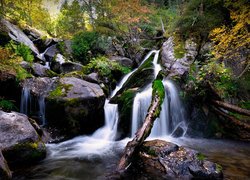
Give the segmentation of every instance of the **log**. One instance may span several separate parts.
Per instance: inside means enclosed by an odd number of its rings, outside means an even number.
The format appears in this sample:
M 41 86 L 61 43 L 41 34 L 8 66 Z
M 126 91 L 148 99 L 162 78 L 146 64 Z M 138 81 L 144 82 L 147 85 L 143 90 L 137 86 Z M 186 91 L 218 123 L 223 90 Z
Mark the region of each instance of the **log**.
M 153 90 L 151 103 L 146 116 L 143 124 L 141 128 L 137 131 L 133 140 L 131 141 L 126 145 L 124 153 L 118 165 L 117 170 L 120 174 L 124 172 L 129 167 L 132 162 L 134 156 L 138 151 L 140 147 L 146 138 L 150 135 L 153 124 L 155 120 L 160 114 L 161 108 L 161 104 L 162 104 L 165 97 L 165 89 L 163 84 L 162 83 L 161 79 L 163 78 L 162 73 L 163 72 L 159 72 L 159 73 L 154 81 L 152 85 Z
M 154 121 L 157 117 L 156 112 L 159 107 L 160 109 L 161 103 L 160 97 L 156 94 L 153 98 L 152 102 L 147 114 L 144 122 L 141 128 L 137 131 L 135 136 L 132 141 L 128 142 L 128 144 L 126 145 L 124 153 L 118 165 L 117 171 L 121 173 L 125 171 L 130 165 L 130 164 L 132 161 L 133 155 L 138 152 L 138 148 L 141 146 L 144 141 L 150 134 L 151 130 L 153 126 Z
M 250 126 L 249 124 L 242 121 L 234 117 L 229 115 L 226 113 L 216 108 L 217 107 L 212 107 L 212 110 L 219 115 L 220 115 L 227 119 L 231 121 L 231 123 L 232 123 L 245 129 L 246 129 L 250 130 Z
M 243 115 L 250 116 L 250 110 L 244 109 L 234 105 L 224 102 L 216 100 L 212 100 L 212 102 L 213 104 L 223 108 L 224 109 L 234 112 L 238 113 Z

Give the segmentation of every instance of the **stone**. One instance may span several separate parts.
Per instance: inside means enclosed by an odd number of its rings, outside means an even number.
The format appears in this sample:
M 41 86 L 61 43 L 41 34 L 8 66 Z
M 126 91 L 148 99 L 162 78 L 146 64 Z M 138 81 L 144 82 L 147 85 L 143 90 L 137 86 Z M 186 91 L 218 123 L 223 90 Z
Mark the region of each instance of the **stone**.
M 12 175 L 12 174 L 5 159 L 2 154 L 1 149 L 0 151 L 0 179 L 11 179 Z
M 132 68 L 133 66 L 133 61 L 130 59 L 126 57 L 118 56 L 112 56 L 110 59 L 110 60 L 118 62 L 119 64 L 123 66 Z
M 21 113 L 13 112 L 7 113 L 3 111 L 0 111 L 0 147 L 5 158 L 10 166 L 11 167 L 21 166 L 26 165 L 30 165 L 39 161 L 46 157 L 46 149 L 44 143 L 41 141 L 39 136 L 36 131 L 30 123 L 27 116 Z
M 182 76 L 189 70 L 189 67 L 193 62 L 198 53 L 197 50 L 197 44 L 195 43 L 191 40 L 187 40 L 185 43 L 185 48 L 186 52 L 183 58 L 178 58 L 180 59 L 175 58 L 174 53 L 174 46 L 173 37 L 170 37 L 167 41 L 163 43 L 161 54 L 161 63 L 166 71 L 168 72 L 170 77 L 175 75 Z
M 33 63 L 32 65 L 32 69 L 33 73 L 32 74 L 36 76 L 42 77 L 49 76 L 49 73 L 48 73 L 50 69 L 47 67 L 38 63 Z
M 10 38 L 17 42 L 22 43 L 29 47 L 36 56 L 38 59 L 42 60 L 42 59 L 38 50 L 34 44 L 20 28 L 15 25 L 11 23 L 5 19 L 2 18 L 0 21 L 0 25 L 5 27 L 5 31 L 9 34 Z
M 152 178 L 157 177 L 160 179 L 205 179 L 221 179 L 223 176 L 220 166 L 216 164 L 205 159 L 205 157 L 196 151 L 191 149 L 185 148 L 172 143 L 161 140 L 145 141 L 142 146 L 141 146 L 133 168 L 138 168 L 138 171 L 142 173 L 144 177 Z
M 51 70 L 55 71 L 57 73 L 68 73 L 74 71 L 81 71 L 83 67 L 80 63 L 70 62 L 72 61 L 67 61 L 65 57 L 64 56 L 60 54 L 56 54 L 55 58 L 52 61 L 50 66 L 51 68 Z
M 59 79 L 55 81 L 48 95 L 46 95 L 46 118 L 49 126 L 56 127 L 61 130 L 63 134 L 71 135 L 82 134 L 86 134 L 93 133 L 97 128 L 101 127 L 104 123 L 104 111 L 103 109 L 105 100 L 105 96 L 103 91 L 98 84 L 88 82 L 84 80 L 73 77 L 65 77 Z

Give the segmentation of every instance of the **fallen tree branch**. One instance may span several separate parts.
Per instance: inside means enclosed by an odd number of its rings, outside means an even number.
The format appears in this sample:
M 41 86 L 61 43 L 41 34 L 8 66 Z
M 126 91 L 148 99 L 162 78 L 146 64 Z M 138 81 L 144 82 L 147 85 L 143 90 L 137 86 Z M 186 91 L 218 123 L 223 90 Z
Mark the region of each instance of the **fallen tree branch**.
M 216 100 L 212 100 L 212 102 L 213 104 L 223 108 L 227 110 L 235 112 L 243 115 L 250 116 L 250 110 L 244 109 L 234 105 L 224 102 Z
M 250 125 L 241 121 L 234 117 L 229 115 L 226 113 L 220 110 L 215 107 L 212 107 L 212 110 L 219 115 L 220 115 L 227 119 L 231 121 L 231 123 L 235 124 L 246 129 L 250 129 Z
M 160 113 L 161 105 L 163 101 L 165 94 L 164 86 L 160 80 L 155 80 L 153 84 L 157 84 L 156 90 L 154 93 L 154 87 L 153 90 L 153 94 L 151 104 L 150 106 L 144 122 L 141 128 L 137 131 L 135 136 L 133 140 L 131 141 L 126 145 L 124 153 L 118 165 L 117 170 L 117 171 L 121 173 L 125 171 L 130 165 L 132 161 L 134 154 L 136 154 L 137 153 L 139 148 L 147 137 L 149 136 L 155 120 L 159 115 Z M 158 91 L 163 91 L 164 95 L 163 93 Z

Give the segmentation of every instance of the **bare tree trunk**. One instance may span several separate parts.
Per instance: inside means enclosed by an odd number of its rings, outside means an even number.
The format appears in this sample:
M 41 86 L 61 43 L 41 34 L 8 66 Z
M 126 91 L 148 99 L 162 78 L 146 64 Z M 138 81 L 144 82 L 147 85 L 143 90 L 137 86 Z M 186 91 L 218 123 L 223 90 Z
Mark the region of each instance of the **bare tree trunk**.
M 124 154 L 120 160 L 117 170 L 119 171 L 117 172 L 124 172 L 130 165 L 132 161 L 133 157 L 134 154 L 137 153 L 138 149 L 144 141 L 150 134 L 151 130 L 153 126 L 154 121 L 157 117 L 156 113 L 155 113 L 158 108 L 160 108 L 161 104 L 160 101 L 160 97 L 157 95 L 155 95 L 152 100 L 151 105 L 148 111 L 148 113 L 142 126 L 137 132 L 133 140 L 129 142 L 128 143 L 125 148 Z
M 244 115 L 250 116 L 250 110 L 244 109 L 239 107 L 225 102 L 214 100 L 212 100 L 212 103 L 227 110 L 231 111 Z

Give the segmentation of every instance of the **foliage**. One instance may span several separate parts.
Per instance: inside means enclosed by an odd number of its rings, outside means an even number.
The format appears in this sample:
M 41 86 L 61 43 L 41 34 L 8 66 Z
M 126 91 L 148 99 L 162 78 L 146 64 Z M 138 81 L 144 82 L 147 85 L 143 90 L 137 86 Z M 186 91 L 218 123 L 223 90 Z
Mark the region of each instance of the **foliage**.
M 13 50 L 15 54 L 22 57 L 24 61 L 26 61 L 30 63 L 33 62 L 34 58 L 34 55 L 33 57 L 32 52 L 29 47 L 22 43 L 20 44 L 18 44 L 11 40 L 6 46 L 12 50 L 12 52 Z
M 12 101 L 8 100 L 7 100 L 0 98 L 0 109 L 3 109 L 5 111 L 17 110 L 17 108 Z
M 237 60 L 244 51 L 245 50 L 249 49 L 250 41 L 249 27 L 250 23 L 250 8 L 249 1 L 247 0 L 232 1 L 226 0 L 225 4 L 226 6 L 230 11 L 230 17 L 232 21 L 228 26 L 224 25 L 218 28 L 213 29 L 213 30 L 210 35 L 215 44 L 213 53 L 217 59 L 225 59 L 237 56 L 237 58 L 232 58 L 232 61 L 237 61 Z M 247 58 L 249 59 L 249 54 L 248 52 Z
M 179 38 L 177 37 L 179 36 L 175 36 L 174 39 L 174 54 L 175 58 L 180 59 L 178 58 L 183 58 L 186 52 L 185 47 L 185 42 Z
M 213 60 L 209 62 L 201 65 L 200 65 L 196 63 L 190 68 L 190 72 L 188 80 L 188 85 L 197 92 L 199 93 L 197 94 L 202 96 L 205 95 L 205 91 L 208 84 L 213 87 L 216 91 L 222 98 L 231 97 L 235 95 L 236 89 L 236 84 L 234 79 L 233 79 L 231 71 L 225 67 L 223 63 L 219 63 Z
M 65 2 L 62 7 L 60 13 L 57 18 L 55 25 L 55 27 L 56 35 L 60 37 L 68 38 L 77 33 L 83 30 L 85 30 L 85 25 L 84 12 L 82 8 L 77 0 L 74 0 L 71 5 L 66 1 Z
M 20 66 L 20 62 L 22 61 L 22 57 L 21 57 L 17 55 L 12 51 L 8 48 L 4 48 L 0 47 L 0 71 L 5 71 L 16 76 L 17 81 L 20 81 L 26 78 L 31 77 L 33 76 L 24 69 Z
M 50 16 L 48 12 L 42 5 L 42 4 L 40 0 L 14 0 L 16 1 L 8 0 L 1 0 L 0 7 L 2 11 L 3 15 L 17 22 L 22 25 L 26 24 L 43 30 L 50 31 L 52 26 L 51 24 L 51 20 Z
M 124 74 L 128 73 L 131 70 L 127 68 L 122 66 L 118 63 L 114 61 L 112 61 L 103 56 L 99 56 L 101 57 L 94 58 L 89 62 L 85 68 L 86 73 L 96 72 L 102 77 L 109 77 L 109 78 L 113 76 L 112 73 L 112 72 L 117 71 L 119 71 L 123 73 Z
M 80 32 L 73 37 L 72 41 L 72 45 L 73 57 L 77 60 L 83 62 L 81 63 L 86 64 L 88 63 L 88 58 L 89 60 L 91 56 L 90 54 L 90 50 L 94 49 L 95 45 L 97 44 L 98 34 L 95 32 Z
M 198 40 L 203 38 L 203 39 L 207 37 L 210 31 L 211 30 L 222 23 L 226 17 L 223 17 L 226 15 L 222 0 L 213 0 L 209 1 L 197 0 L 189 0 L 191 1 L 186 1 L 182 4 L 179 6 L 178 11 L 179 11 L 178 16 L 173 23 L 169 29 L 169 31 L 173 33 L 174 32 L 178 33 L 181 37 L 187 38 L 191 36 L 196 37 Z

